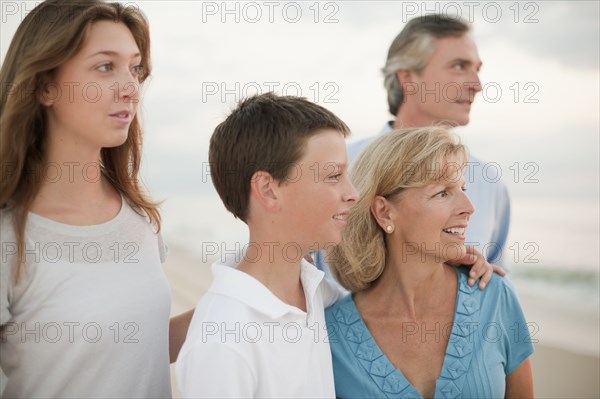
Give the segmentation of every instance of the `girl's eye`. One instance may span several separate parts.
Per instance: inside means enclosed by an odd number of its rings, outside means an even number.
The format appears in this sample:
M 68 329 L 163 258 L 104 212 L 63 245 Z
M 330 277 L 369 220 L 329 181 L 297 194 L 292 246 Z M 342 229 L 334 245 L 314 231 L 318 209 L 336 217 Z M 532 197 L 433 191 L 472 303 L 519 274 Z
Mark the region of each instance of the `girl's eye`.
M 113 65 L 110 63 L 106 63 L 101 65 L 97 68 L 100 72 L 108 72 L 113 70 Z
M 443 190 L 445 191 L 438 192 L 434 197 L 438 197 L 443 198 L 447 196 L 448 195 L 447 191 Z
M 143 75 L 144 71 L 144 67 L 141 65 L 137 65 L 133 67 L 132 68 L 132 75 L 136 77 L 139 77 Z

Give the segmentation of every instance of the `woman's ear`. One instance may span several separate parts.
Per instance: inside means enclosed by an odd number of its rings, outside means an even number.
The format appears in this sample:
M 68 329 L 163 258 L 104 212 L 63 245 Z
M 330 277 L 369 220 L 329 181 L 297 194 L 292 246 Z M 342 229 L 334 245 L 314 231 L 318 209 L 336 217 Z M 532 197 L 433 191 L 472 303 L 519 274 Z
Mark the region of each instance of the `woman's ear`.
M 275 188 L 277 183 L 270 173 L 263 171 L 257 171 L 252 175 L 250 183 L 250 195 L 254 198 L 255 202 L 263 208 L 269 211 L 275 211 L 279 209 L 278 197 Z
M 394 224 L 391 217 L 392 210 L 390 202 L 386 198 L 382 196 L 376 196 L 370 208 L 371 213 L 379 225 L 384 231 L 389 232 L 389 226 L 392 226 L 392 230 L 393 232 Z
M 58 100 L 61 94 L 60 89 L 56 83 L 49 81 L 49 79 L 43 79 L 38 95 L 38 100 L 42 105 L 46 107 L 50 107 L 54 104 L 56 100 Z

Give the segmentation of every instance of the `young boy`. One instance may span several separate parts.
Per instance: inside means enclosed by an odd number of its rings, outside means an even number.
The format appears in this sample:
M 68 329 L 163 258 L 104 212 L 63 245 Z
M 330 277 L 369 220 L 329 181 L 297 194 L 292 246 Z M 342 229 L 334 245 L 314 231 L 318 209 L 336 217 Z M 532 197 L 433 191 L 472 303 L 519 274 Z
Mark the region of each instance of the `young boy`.
M 217 127 L 210 141 L 209 158 L 213 183 L 227 209 L 249 226 L 249 243 L 237 258 L 215 263 L 212 267 L 214 282 L 198 305 L 175 368 L 180 392 L 184 397 L 335 397 L 331 359 L 323 310 L 342 296 L 341 290 L 323 278 L 323 273 L 303 259 L 310 251 L 339 243 L 349 209 L 358 196 L 347 176 L 347 156 L 344 138 L 350 133 L 345 123 L 323 107 L 298 97 L 280 97 L 270 93 L 243 100 L 226 120 Z

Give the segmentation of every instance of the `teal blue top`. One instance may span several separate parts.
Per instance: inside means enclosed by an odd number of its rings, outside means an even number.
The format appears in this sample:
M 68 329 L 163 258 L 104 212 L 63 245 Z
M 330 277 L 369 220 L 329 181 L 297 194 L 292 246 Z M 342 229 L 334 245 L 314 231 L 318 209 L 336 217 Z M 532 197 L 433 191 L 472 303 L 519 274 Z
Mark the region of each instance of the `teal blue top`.
M 453 325 L 440 329 L 441 334 L 451 330 L 441 373 L 436 383 L 435 398 L 504 398 L 505 380 L 533 351 L 532 338 L 528 330 L 536 331 L 534 323 L 527 323 L 513 287 L 509 280 L 494 274 L 484 291 L 480 291 L 477 286 L 471 287 L 467 284 L 467 270 L 457 269 L 458 287 Z M 420 394 L 404 376 L 400 370 L 395 368 L 377 345 L 356 308 L 351 295 L 347 295 L 325 311 L 333 362 L 336 396 L 342 398 L 421 398 Z M 434 330 L 416 331 L 425 339 L 436 339 Z M 399 340 L 402 332 L 398 333 Z

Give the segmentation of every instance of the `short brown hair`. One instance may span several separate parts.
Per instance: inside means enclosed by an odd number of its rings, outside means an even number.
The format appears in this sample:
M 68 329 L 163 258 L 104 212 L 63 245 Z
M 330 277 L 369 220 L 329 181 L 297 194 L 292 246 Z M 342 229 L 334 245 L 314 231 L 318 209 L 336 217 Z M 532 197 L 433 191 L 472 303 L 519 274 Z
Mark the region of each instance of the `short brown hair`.
M 349 129 L 345 123 L 330 111 L 303 98 L 290 96 L 278 96 L 270 92 L 242 100 L 226 119 L 216 127 L 210 141 L 209 158 L 211 177 L 214 185 L 225 206 L 235 217 L 247 222 L 251 178 L 258 171 L 268 172 L 275 180 L 282 181 L 287 178 L 295 163 L 302 158 L 309 138 L 325 129 L 337 130 L 345 136 L 349 136 Z

